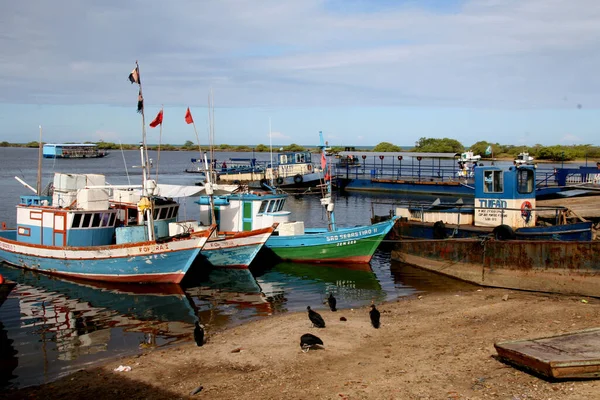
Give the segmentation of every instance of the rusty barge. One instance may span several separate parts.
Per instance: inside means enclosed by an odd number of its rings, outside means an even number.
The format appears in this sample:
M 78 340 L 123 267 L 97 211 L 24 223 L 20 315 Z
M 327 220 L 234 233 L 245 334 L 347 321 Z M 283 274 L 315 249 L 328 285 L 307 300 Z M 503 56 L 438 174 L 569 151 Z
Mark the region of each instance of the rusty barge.
M 535 168 L 530 165 L 503 170 L 493 167 L 480 168 L 476 173 L 474 206 L 433 204 L 428 207 L 405 206 L 396 209 L 396 215 L 402 217 L 397 221 L 394 231 L 398 238 L 392 252 L 392 259 L 463 280 L 485 286 L 600 297 L 600 243 L 592 222 L 576 215 L 570 215 L 566 207 L 537 207 L 532 184 L 535 179 Z

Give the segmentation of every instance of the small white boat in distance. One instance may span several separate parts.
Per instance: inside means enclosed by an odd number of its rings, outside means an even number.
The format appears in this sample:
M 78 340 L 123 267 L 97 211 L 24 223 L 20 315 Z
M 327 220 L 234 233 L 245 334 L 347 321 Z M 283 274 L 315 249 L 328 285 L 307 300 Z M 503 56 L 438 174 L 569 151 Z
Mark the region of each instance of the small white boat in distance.
M 523 152 L 518 154 L 514 161 L 517 165 L 529 164 L 533 164 L 534 158 L 530 156 L 528 152 Z
M 459 162 L 476 162 L 480 160 L 482 156 L 478 155 L 474 155 L 474 153 L 473 152 L 469 150 L 460 154 Z

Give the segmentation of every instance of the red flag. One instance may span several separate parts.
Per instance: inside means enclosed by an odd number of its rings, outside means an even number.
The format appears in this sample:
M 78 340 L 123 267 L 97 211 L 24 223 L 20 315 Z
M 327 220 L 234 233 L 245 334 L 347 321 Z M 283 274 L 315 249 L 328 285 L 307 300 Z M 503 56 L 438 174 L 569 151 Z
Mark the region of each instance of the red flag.
M 161 109 L 154 120 L 148 125 L 153 128 L 154 128 L 163 122 L 163 110 Z
M 321 153 L 321 168 L 324 169 L 325 169 L 327 162 L 326 158 L 324 153 Z
M 331 180 L 331 178 L 328 172 L 327 172 L 324 177 L 324 180 L 327 181 Z
M 187 124 L 192 124 L 194 122 L 189 108 L 188 106 L 185 116 L 185 120 Z

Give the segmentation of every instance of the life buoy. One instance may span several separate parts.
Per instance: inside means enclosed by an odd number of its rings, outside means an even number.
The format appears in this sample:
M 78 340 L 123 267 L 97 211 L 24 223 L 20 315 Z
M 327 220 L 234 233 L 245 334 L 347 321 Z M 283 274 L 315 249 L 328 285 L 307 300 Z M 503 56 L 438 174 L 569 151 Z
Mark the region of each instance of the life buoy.
M 433 238 L 436 239 L 445 239 L 447 238 L 447 234 L 444 222 L 440 220 L 440 221 L 435 222 L 433 226 Z
M 281 185 L 283 182 L 284 181 L 282 177 L 277 177 L 276 181 L 278 185 Z
M 296 175 L 295 175 L 293 179 L 296 184 L 299 184 L 303 182 L 303 178 L 302 175 L 298 174 Z
M 4 283 L 4 279 L 2 275 L 0 273 L 0 284 L 3 284 Z
M 513 239 L 515 238 L 515 234 L 513 230 L 510 226 L 502 224 L 494 228 L 493 233 L 494 236 L 496 240 L 508 240 Z
M 525 221 L 527 224 L 531 218 L 532 210 L 532 204 L 528 201 L 524 201 L 521 205 L 521 216 Z
M 312 170 L 312 165 L 310 164 L 308 166 L 307 164 L 307 169 L 310 173 Z

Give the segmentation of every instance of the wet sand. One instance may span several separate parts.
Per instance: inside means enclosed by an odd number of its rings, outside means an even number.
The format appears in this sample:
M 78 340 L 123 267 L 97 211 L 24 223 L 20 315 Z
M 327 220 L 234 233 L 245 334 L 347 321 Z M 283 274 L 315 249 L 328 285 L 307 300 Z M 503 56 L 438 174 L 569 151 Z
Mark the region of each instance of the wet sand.
M 331 312 L 322 305 L 312 305 L 326 320 L 327 328 L 312 328 L 305 312 L 278 315 L 218 332 L 208 331 L 208 343 L 198 348 L 193 341 L 166 349 L 145 350 L 142 355 L 120 359 L 82 370 L 46 385 L 1 393 L 0 398 L 20 399 L 24 398 L 167 399 L 180 398 L 233 399 L 446 399 L 591 399 L 600 397 L 600 382 L 595 380 L 581 381 L 549 382 L 505 364 L 495 358 L 494 342 L 545 336 L 600 326 L 600 299 L 529 293 L 499 289 L 476 288 L 458 291 L 429 294 L 378 305 L 382 324 L 380 329 L 371 328 L 367 308 Z M 312 333 L 324 340 L 324 349 L 302 353 L 298 339 L 305 333 Z M 119 365 L 131 366 L 130 372 L 114 372 Z

